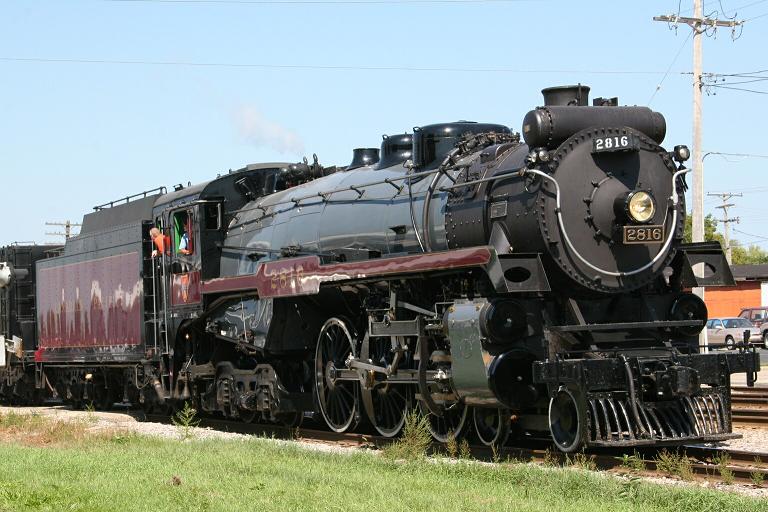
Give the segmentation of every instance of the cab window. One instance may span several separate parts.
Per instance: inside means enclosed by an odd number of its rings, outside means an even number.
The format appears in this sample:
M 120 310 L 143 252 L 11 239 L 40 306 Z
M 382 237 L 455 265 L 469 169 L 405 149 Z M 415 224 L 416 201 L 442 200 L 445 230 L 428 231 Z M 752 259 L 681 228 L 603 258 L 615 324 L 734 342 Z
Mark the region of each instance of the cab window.
M 189 255 L 194 254 L 193 225 L 193 218 L 191 210 L 185 210 L 174 213 L 173 218 L 173 242 L 176 253 L 182 255 Z
M 206 230 L 217 230 L 221 229 L 222 222 L 221 219 L 221 203 L 207 203 L 204 208 L 204 212 L 205 220 L 204 224 Z

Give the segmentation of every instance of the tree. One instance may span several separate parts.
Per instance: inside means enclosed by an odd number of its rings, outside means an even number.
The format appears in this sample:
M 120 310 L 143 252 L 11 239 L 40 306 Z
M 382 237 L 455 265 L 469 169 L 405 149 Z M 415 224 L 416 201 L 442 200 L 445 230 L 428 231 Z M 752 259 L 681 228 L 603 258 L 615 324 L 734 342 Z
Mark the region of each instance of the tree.
M 755 245 L 743 246 L 737 239 L 731 239 L 732 264 L 763 264 L 768 263 L 768 252 Z M 717 241 L 725 248 L 723 235 L 717 231 L 717 220 L 710 214 L 705 217 L 704 222 L 705 233 L 704 234 L 705 241 Z M 687 215 L 685 220 L 684 235 L 684 241 L 689 244 L 692 239 L 692 215 Z
M 768 252 L 755 245 L 750 245 L 747 247 L 742 246 L 736 239 L 732 243 L 732 256 L 733 264 L 763 264 L 768 263 Z
M 717 230 L 717 220 L 709 213 L 704 220 L 704 237 L 705 241 L 718 241 L 722 245 L 724 245 L 724 240 L 722 235 Z M 684 234 L 684 243 L 692 243 L 692 215 L 688 214 L 685 219 Z

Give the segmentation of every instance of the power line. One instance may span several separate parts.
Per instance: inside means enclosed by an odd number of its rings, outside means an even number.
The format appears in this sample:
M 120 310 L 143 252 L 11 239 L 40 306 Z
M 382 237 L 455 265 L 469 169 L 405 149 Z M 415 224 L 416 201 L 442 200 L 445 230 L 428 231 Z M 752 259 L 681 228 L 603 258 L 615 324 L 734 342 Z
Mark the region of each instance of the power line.
M 382 71 L 450 72 L 477 72 L 500 73 L 540 74 L 555 73 L 591 74 L 600 75 L 653 75 L 664 74 L 660 71 L 601 70 L 531 69 L 497 68 L 421 67 L 387 66 L 318 65 L 271 64 L 261 63 L 232 63 L 210 62 L 176 61 L 96 59 L 68 58 L 18 57 L 0 56 L 0 61 L 11 62 L 42 63 L 132 65 L 190 67 L 258 68 L 263 69 L 341 70 Z
M 693 33 L 692 30 L 685 39 L 673 59 L 661 80 L 658 84 L 650 98 L 647 103 L 647 106 L 649 106 L 657 94 L 661 89 L 662 85 L 668 76 L 670 72 L 672 67 L 677 61 L 683 49 L 685 48 Z
M 768 2 L 768 0 L 757 0 L 740 6 L 733 9 L 734 13 L 739 10 L 744 9 L 750 8 L 750 7 Z M 724 11 L 721 3 L 717 0 L 710 1 L 704 2 L 704 7 L 708 7 L 716 3 L 720 3 L 721 11 Z M 678 15 L 682 13 L 690 13 L 695 9 L 689 8 L 682 11 L 681 12 L 678 7 Z M 716 10 L 711 14 L 716 14 L 717 12 Z M 723 13 L 724 16 L 728 17 L 724 12 Z
M 767 73 L 768 69 L 762 69 L 764 70 L 759 70 L 739 73 L 721 74 L 710 73 L 706 73 L 707 76 L 732 77 L 746 77 L 751 76 L 756 74 Z
M 468 4 L 491 3 L 515 3 L 549 1 L 547 0 L 95 0 L 105 3 L 151 3 L 174 4 L 229 4 L 260 5 L 309 5 L 316 4 L 321 5 L 344 4 L 350 4 L 361 5 L 370 4 L 374 5 L 381 4 Z
M 734 232 L 736 232 L 740 234 L 764 241 L 768 241 L 768 237 L 765 237 L 760 235 L 756 235 L 739 230 L 734 228 Z
M 768 13 L 763 13 L 763 14 L 744 20 L 745 23 L 748 22 L 768 16 Z
M 746 92 L 763 95 L 768 94 L 768 91 L 762 91 L 750 89 L 736 87 L 732 87 L 724 85 L 719 85 L 715 84 L 713 85 L 709 85 L 706 87 L 721 89 L 731 90 L 743 92 Z
M 738 153 L 716 152 L 707 152 L 708 155 L 725 156 L 729 156 L 749 158 L 768 158 L 768 155 L 760 154 Z

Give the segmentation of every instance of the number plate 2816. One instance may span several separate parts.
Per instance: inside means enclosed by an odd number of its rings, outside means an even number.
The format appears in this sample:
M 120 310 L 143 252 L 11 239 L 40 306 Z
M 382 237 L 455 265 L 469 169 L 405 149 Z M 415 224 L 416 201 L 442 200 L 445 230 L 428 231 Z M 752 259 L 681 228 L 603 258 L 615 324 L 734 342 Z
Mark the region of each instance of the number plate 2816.
M 648 225 L 644 226 L 623 226 L 623 244 L 643 244 L 662 243 L 664 240 L 664 227 L 661 225 Z
M 627 151 L 638 150 L 637 142 L 634 136 L 630 135 L 615 135 L 611 136 L 604 136 L 593 138 L 593 153 Z

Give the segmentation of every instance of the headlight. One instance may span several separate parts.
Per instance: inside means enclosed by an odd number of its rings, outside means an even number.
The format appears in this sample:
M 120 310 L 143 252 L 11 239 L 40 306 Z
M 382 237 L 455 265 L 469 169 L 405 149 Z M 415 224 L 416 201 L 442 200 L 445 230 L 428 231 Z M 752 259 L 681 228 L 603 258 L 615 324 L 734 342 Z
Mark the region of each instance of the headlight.
M 649 222 L 653 217 L 655 213 L 656 207 L 655 203 L 652 197 L 649 193 L 642 191 L 637 191 L 630 194 L 628 198 L 627 209 L 628 213 L 632 220 L 641 223 Z
M 674 147 L 674 159 L 680 163 L 687 161 L 690 157 L 690 151 L 688 147 L 684 145 L 679 145 Z

